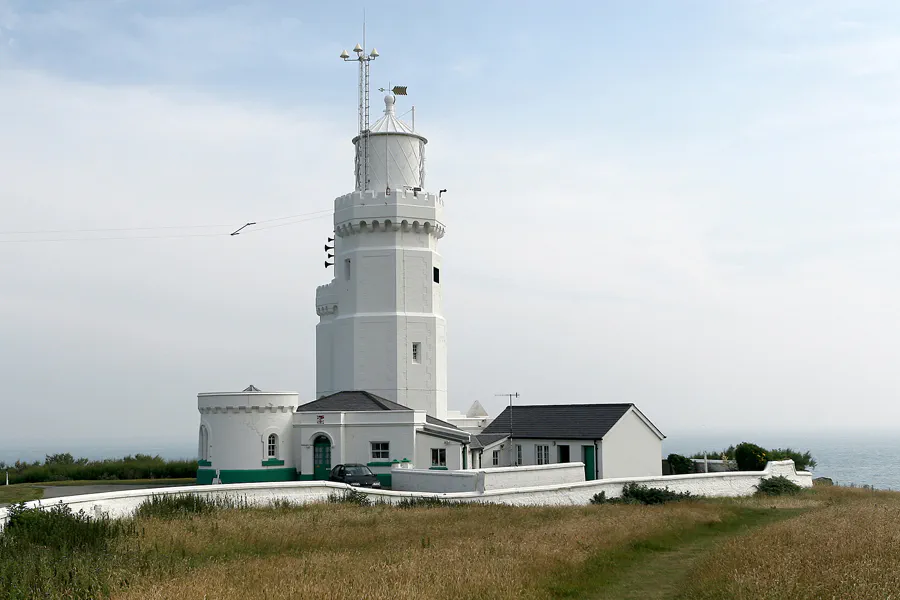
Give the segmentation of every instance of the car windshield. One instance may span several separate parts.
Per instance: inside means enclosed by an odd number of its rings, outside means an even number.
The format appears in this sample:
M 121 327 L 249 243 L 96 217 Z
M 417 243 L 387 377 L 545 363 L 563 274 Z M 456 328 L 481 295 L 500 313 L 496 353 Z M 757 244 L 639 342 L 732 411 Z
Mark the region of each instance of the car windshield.
M 372 473 L 368 467 L 360 465 L 354 466 L 347 466 L 345 470 L 346 475 L 355 476 L 371 475 Z

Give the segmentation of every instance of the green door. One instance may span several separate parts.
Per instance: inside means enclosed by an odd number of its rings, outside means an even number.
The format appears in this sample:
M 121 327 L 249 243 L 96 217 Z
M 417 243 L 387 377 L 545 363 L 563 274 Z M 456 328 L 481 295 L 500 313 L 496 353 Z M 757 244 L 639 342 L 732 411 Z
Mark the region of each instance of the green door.
M 596 472 L 595 459 L 595 448 L 591 445 L 584 445 L 582 448 L 582 462 L 584 463 L 585 473 L 585 478 L 587 481 L 594 480 Z
M 329 440 L 323 436 L 318 436 L 314 442 L 314 480 L 328 480 L 331 469 L 331 444 Z

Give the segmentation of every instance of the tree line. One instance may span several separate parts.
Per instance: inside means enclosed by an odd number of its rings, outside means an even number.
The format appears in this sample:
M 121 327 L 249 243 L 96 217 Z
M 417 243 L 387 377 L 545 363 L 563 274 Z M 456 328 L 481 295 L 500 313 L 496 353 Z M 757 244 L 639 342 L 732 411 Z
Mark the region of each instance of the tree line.
M 84 458 L 76 458 L 70 453 L 45 455 L 44 461 L 25 462 L 20 460 L 10 465 L 0 461 L 0 478 L 4 472 L 9 472 L 9 483 L 36 483 L 75 480 L 110 480 L 188 478 L 196 477 L 197 463 L 194 459 L 167 460 L 158 455 L 154 456 L 142 454 L 129 455 L 122 458 L 91 460 Z

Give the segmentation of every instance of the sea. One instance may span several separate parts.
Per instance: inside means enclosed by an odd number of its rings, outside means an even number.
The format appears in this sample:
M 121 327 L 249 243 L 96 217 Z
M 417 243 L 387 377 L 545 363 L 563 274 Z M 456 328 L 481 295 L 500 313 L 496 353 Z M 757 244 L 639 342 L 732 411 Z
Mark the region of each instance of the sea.
M 767 448 L 788 447 L 802 451 L 810 450 L 818 465 L 812 470 L 814 477 L 828 477 L 838 485 L 872 486 L 878 489 L 900 490 L 900 435 L 889 432 L 833 433 L 772 433 L 752 436 L 711 432 L 673 433 L 663 441 L 663 456 L 673 453 L 688 455 L 707 450 L 712 455 L 733 444 L 748 441 Z M 0 461 L 10 464 L 18 460 L 31 461 L 44 459 L 45 455 L 58 452 L 71 452 L 74 456 L 92 459 L 111 458 L 139 453 L 161 456 L 168 459 L 193 458 L 196 453 L 195 441 L 137 442 L 124 441 L 100 445 L 91 443 L 7 444 L 0 443 Z
M 802 451 L 810 450 L 817 464 L 812 471 L 814 477 L 826 477 L 832 479 L 835 484 L 860 487 L 866 485 L 885 490 L 900 490 L 900 435 L 889 432 L 877 432 L 797 433 L 776 433 L 753 436 L 735 436 L 711 433 L 673 434 L 663 441 L 663 456 L 673 453 L 688 455 L 704 451 L 719 452 L 730 445 L 746 441 L 755 443 L 766 448 L 790 448 Z

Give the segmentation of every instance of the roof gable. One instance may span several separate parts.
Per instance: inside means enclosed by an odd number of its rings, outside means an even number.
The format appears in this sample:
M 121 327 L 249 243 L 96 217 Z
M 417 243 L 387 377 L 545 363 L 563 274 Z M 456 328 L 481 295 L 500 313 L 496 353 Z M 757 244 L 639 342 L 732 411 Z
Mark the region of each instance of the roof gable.
M 413 411 L 412 409 L 365 391 L 341 391 L 297 407 L 297 412 L 355 412 L 389 410 Z
M 528 405 L 508 407 L 479 434 L 504 434 L 519 438 L 560 439 L 601 439 L 634 405 L 630 403 L 613 404 Z

